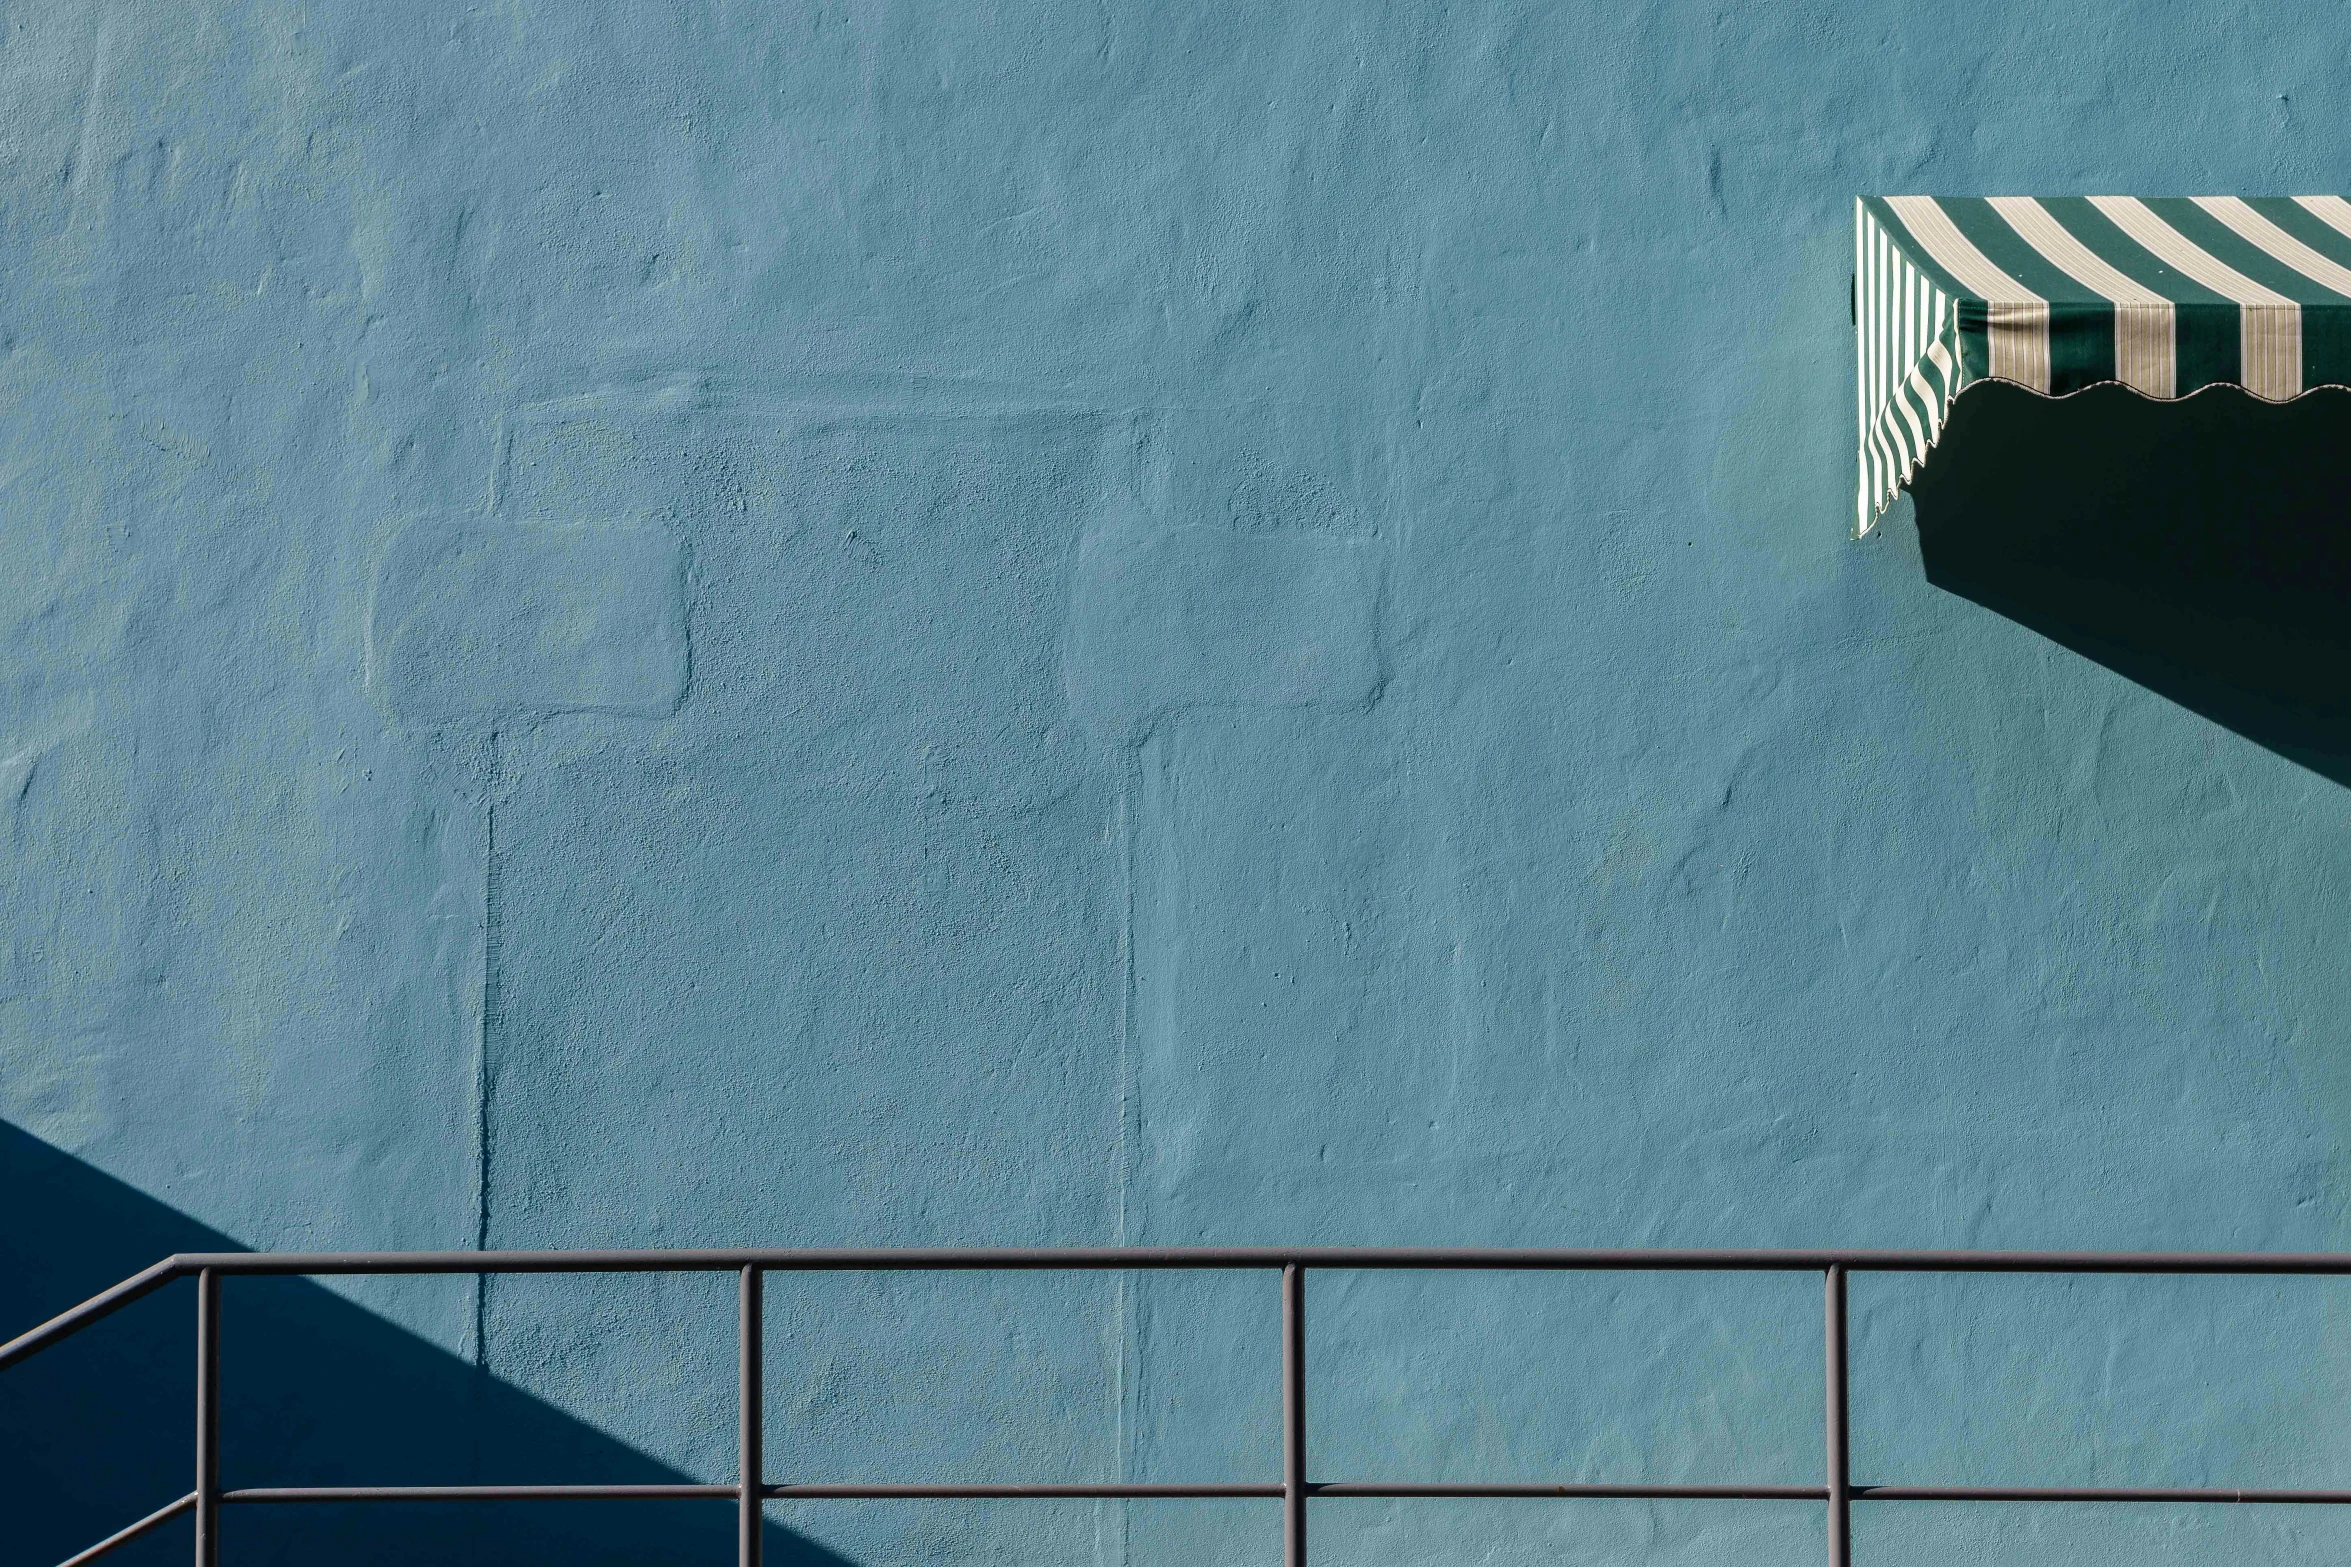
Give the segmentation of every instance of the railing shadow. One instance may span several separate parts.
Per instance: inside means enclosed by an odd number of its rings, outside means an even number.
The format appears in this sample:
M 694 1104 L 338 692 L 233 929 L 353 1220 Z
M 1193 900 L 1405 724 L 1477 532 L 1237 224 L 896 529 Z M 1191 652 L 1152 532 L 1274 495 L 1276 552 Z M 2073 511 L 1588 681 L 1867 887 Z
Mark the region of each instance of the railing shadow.
M 224 1290 L 222 1452 L 227 1484 L 667 1483 L 732 1477 L 684 1475 L 306 1279 L 231 1280 Z M 194 1297 L 181 1282 L 0 1375 L 1 1561 L 49 1567 L 192 1488 Z M 718 1563 L 734 1560 L 734 1512 L 730 1504 L 701 1501 L 232 1507 L 223 1515 L 224 1557 L 245 1564 L 335 1561 L 339 1564 Z M 9 1207 L 0 1240 L 0 1338 L 21 1331 L 173 1252 L 242 1249 L 231 1239 L 20 1131 L 0 1124 L 0 1186 Z M 140 1566 L 187 1560 L 190 1523 L 183 1517 L 106 1558 Z M 777 1567 L 831 1567 L 845 1559 L 771 1522 L 765 1557 Z
M 1926 576 L 1937 586 L 1975 601 L 2324 776 L 2351 785 L 2351 392 L 2327 388 L 2279 405 L 2221 386 L 2175 402 L 2155 402 L 2113 385 L 2050 401 L 2005 383 L 1983 383 L 1958 398 L 1942 441 L 1912 485 Z

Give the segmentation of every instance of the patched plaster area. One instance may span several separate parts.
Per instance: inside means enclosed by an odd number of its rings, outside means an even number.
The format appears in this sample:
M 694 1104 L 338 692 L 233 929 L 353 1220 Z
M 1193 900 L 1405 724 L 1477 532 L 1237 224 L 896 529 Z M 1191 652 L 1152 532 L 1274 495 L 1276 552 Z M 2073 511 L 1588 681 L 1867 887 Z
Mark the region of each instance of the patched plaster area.
M 1343 537 L 1245 534 L 1224 528 L 1193 525 L 1142 537 L 1114 536 L 1089 541 L 1080 550 L 1072 615 L 1069 689 L 1072 706 L 1096 735 L 1133 744 L 1169 715 L 1194 707 L 1367 707 L 1378 695 L 1381 677 L 1376 616 L 1380 561 L 1375 543 Z
M 368 679 L 372 691 L 403 722 L 422 723 L 505 712 L 600 712 L 662 718 L 675 710 L 687 687 L 688 651 L 684 558 L 678 542 L 649 526 L 430 518 L 413 523 L 396 537 L 377 569 L 369 614 Z

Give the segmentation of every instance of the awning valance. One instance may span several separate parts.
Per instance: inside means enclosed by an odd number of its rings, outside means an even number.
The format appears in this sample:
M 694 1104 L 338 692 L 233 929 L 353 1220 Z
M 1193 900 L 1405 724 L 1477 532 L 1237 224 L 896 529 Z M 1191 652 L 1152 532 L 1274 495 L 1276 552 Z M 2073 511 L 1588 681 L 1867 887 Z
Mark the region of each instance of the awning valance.
M 2102 382 L 2120 382 L 2149 397 L 2171 399 L 2224 383 L 2277 402 L 2314 387 L 2351 385 L 2351 204 L 2341 198 L 1909 197 L 1858 200 L 1855 301 L 1859 340 L 1860 528 L 1865 533 L 1938 439 L 1954 396 L 1973 382 L 1996 378 L 2056 397 Z

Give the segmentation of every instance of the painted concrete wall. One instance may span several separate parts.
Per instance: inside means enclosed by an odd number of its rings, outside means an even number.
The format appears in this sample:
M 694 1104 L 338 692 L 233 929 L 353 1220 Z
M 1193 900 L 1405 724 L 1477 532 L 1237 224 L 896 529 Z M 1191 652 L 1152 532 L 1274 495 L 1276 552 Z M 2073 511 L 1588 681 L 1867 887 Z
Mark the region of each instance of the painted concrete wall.
M 251 1247 L 883 1242 L 1330 1241 L 2328 1248 L 2351 1240 L 2351 806 L 2342 789 L 1922 581 L 1908 518 L 1852 541 L 1848 221 L 1856 191 L 2342 190 L 2351 18 L 2324 4 L 959 5 L 903 3 L 89 4 L 0 9 L 0 899 L 0 1118 L 101 1181 Z M 1327 1280 L 1313 1297 L 1319 1468 L 1325 1475 L 1810 1480 L 1820 1466 L 1813 1284 Z M 778 1284 L 773 1466 L 801 1478 L 1260 1478 L 1274 1472 L 1271 1285 L 1250 1280 Z M 1860 1287 L 1857 1463 L 1865 1479 L 2350 1483 L 2343 1292 L 2282 1286 L 2042 1285 Z M 725 1478 L 731 1429 L 721 1286 L 354 1286 L 410 1342 L 680 1474 Z M 1330 1503 L 1315 1524 L 1330 1561 L 1810 1561 L 1814 1508 Z M 857 1561 L 1271 1561 L 1269 1512 L 1222 1505 L 777 1509 L 777 1529 Z M 2318 1559 L 2347 1543 L 2324 1516 L 1865 1512 L 1871 1560 Z

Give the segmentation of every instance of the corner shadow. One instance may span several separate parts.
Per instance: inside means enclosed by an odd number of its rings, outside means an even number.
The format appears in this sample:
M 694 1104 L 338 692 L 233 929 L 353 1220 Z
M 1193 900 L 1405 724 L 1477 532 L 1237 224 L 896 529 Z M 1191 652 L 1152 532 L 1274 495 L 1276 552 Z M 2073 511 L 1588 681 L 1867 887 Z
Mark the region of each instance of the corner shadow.
M 308 1280 L 224 1280 L 222 1458 L 227 1484 L 677 1483 L 686 1477 Z M 193 1446 L 193 1286 L 179 1282 L 0 1374 L 0 1561 L 49 1567 L 190 1490 Z M 735 1559 L 735 1514 L 728 1503 L 690 1502 L 238 1506 L 223 1513 L 223 1557 L 236 1563 L 670 1564 L 718 1567 Z M 245 1248 L 13 1127 L 0 1123 L 0 1190 L 7 1202 L 0 1248 L 0 1340 L 25 1330 L 172 1253 Z M 106 1558 L 140 1567 L 186 1560 L 192 1536 L 184 1516 Z M 845 1559 L 771 1523 L 764 1534 L 768 1561 L 780 1567 L 845 1567 Z
M 1979 383 L 1957 398 L 1941 442 L 1911 485 L 1927 580 L 1995 611 L 2340 784 L 2351 784 L 2351 390 L 2321 389 L 2280 405 L 2222 386 L 2173 402 L 2157 402 L 2115 385 L 2050 400 L 2005 383 Z

